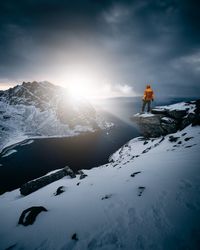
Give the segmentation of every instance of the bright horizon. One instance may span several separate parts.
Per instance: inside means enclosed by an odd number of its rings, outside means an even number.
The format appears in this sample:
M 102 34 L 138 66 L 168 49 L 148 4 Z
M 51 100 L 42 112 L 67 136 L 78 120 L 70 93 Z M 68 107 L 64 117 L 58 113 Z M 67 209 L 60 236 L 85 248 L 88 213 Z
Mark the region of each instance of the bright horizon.
M 61 86 L 62 87 L 69 91 L 70 94 L 75 97 L 83 97 L 89 99 L 100 99 L 104 98 L 121 97 L 137 96 L 138 95 L 130 85 L 126 84 L 119 84 L 113 85 L 109 83 L 104 83 L 94 84 L 94 82 L 92 79 L 88 80 L 86 78 L 82 80 L 77 77 L 71 77 L 73 76 L 69 77 L 68 78 L 67 82 L 71 82 L 71 84 L 59 83 L 60 82 L 51 81 L 47 81 L 55 85 Z M 0 90 L 6 90 L 22 84 L 23 80 L 18 82 L 12 83 L 0 83 Z M 34 81 L 35 80 L 31 80 L 30 82 Z M 36 81 L 39 82 L 44 82 L 42 81 Z M 25 81 L 28 82 L 30 81 Z

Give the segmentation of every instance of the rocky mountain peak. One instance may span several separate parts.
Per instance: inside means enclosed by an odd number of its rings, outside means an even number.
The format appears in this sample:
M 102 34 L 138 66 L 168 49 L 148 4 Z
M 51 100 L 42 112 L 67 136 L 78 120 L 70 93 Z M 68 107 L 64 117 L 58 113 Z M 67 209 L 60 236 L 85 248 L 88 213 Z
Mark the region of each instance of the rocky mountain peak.
M 12 105 L 24 104 L 25 105 L 31 105 L 42 108 L 45 108 L 52 99 L 53 98 L 58 95 L 59 91 L 60 91 L 61 87 L 56 86 L 48 82 L 40 82 L 35 81 L 31 82 L 24 82 L 21 84 L 2 92 L 0 96 L 0 99 L 3 100 Z

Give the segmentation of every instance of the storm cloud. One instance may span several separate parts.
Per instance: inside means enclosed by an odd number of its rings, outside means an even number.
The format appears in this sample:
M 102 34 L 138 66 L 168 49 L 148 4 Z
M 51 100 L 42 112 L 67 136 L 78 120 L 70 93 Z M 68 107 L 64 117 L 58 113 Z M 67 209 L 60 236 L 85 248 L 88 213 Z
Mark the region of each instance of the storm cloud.
M 126 86 L 137 93 L 141 93 L 146 84 L 150 83 L 159 95 L 190 97 L 198 97 L 200 89 L 200 24 L 199 7 L 196 0 L 169 0 L 165 1 L 157 0 L 137 0 L 133 1 L 97 0 L 57 1 L 53 0 L 23 0 L 15 1 L 8 0 L 0 2 L 0 85 L 19 83 L 24 80 L 48 80 L 56 84 L 65 84 L 64 79 L 72 67 L 78 68 L 82 67 L 91 72 L 96 71 L 99 83 L 105 81 L 114 86 Z

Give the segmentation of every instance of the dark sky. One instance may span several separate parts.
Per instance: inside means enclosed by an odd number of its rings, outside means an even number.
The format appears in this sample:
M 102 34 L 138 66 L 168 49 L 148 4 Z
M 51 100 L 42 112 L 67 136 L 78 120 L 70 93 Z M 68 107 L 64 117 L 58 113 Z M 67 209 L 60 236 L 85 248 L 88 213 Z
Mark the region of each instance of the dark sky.
M 0 5 L 0 88 L 8 84 L 14 84 L 30 80 L 48 80 L 56 84 L 67 84 L 73 77 L 67 77 L 71 74 L 86 75 L 97 85 L 107 83 L 114 88 L 127 87 L 131 86 L 130 92 L 141 93 L 146 84 L 150 82 L 158 95 L 198 97 L 200 92 L 200 5 L 198 1 L 188 0 L 170 0 L 166 1 L 156 0 L 115 1 L 109 0 L 77 0 L 72 1 L 46 0 L 1 0 Z M 87 82 L 87 76 L 83 81 Z

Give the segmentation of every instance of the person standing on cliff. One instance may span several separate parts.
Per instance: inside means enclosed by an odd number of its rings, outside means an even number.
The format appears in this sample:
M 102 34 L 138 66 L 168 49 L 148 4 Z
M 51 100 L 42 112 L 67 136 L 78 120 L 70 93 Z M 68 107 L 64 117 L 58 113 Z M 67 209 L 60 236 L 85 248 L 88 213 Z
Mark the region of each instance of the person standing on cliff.
M 147 112 L 150 112 L 151 110 L 151 102 L 154 101 L 154 94 L 153 90 L 152 90 L 150 85 L 148 84 L 146 87 L 145 92 L 144 90 L 143 100 L 142 111 L 143 113 L 147 104 Z

